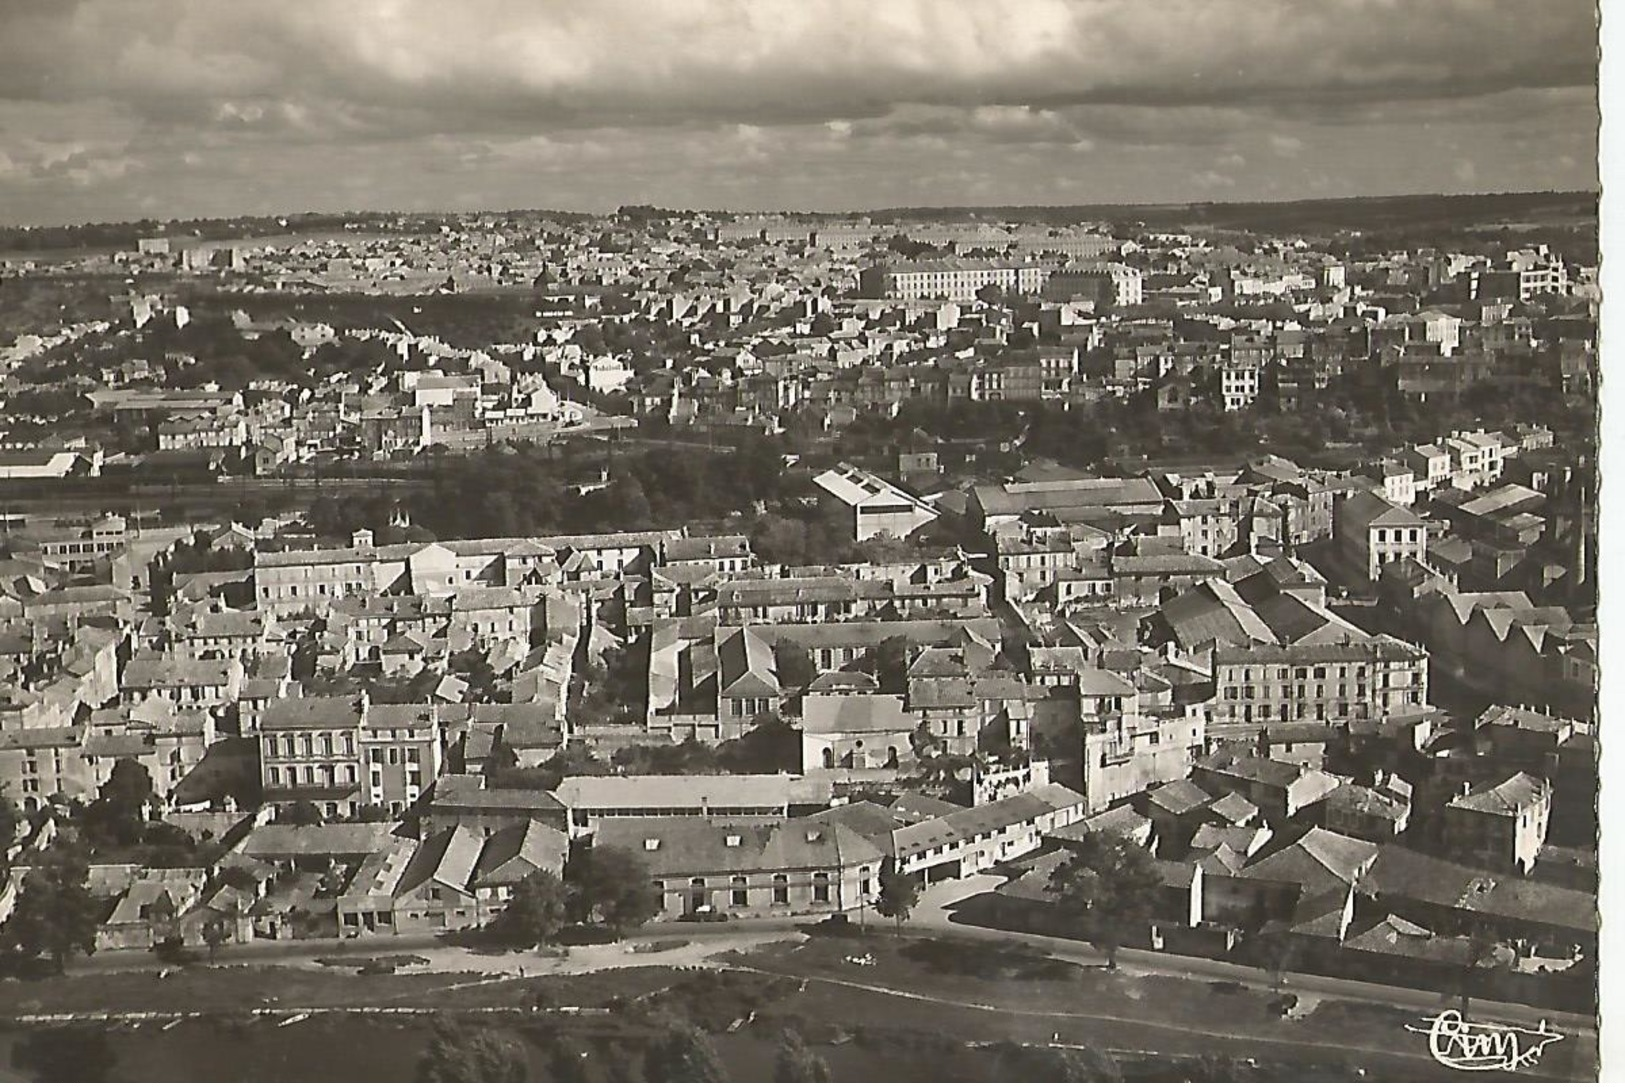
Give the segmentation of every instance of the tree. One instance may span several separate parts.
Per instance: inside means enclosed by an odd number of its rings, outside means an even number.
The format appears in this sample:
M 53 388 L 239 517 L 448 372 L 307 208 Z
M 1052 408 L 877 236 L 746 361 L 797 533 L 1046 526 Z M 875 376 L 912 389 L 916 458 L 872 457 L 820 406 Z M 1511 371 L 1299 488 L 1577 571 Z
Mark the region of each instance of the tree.
M 795 773 L 801 771 L 801 731 L 769 712 L 756 718 L 753 727 L 735 739 L 723 742 L 716 749 L 717 762 L 725 772 L 743 774 L 770 774 L 784 772 Z
M 554 1040 L 549 1057 L 549 1072 L 554 1082 L 586 1082 L 589 1078 L 589 1052 L 578 1037 L 568 1034 L 561 1034 Z
M 82 853 L 71 845 L 59 843 L 44 853 L 28 875 L 4 930 L 9 940 L 30 956 L 47 955 L 60 974 L 68 957 L 75 952 L 93 954 L 101 910 L 88 887 L 88 865 Z
M 583 921 L 597 918 L 618 935 L 628 928 L 636 928 L 651 919 L 659 911 L 649 869 L 638 857 L 618 846 L 591 847 L 572 858 L 565 874 L 566 883 L 570 884 L 572 912 Z
M 923 760 L 933 755 L 939 746 L 938 741 L 927 723 L 922 722 L 910 735 L 910 745 L 917 760 Z
M 1473 923 L 1467 932 L 1463 966 L 1459 982 L 1460 1012 L 1465 1019 L 1470 1013 L 1472 999 L 1484 972 L 1481 967 L 1485 959 L 1491 959 L 1489 967 L 1493 968 L 1497 963 L 1495 957 L 1500 945 L 1489 928 L 1480 923 Z
M 1057 867 L 1051 877 L 1050 889 L 1057 894 L 1063 907 L 1077 917 L 1088 939 L 1107 954 L 1109 969 L 1115 969 L 1117 952 L 1127 929 L 1150 920 L 1163 881 L 1149 852 L 1119 837 L 1093 833 L 1086 836 L 1072 857 Z
M 219 948 L 227 942 L 229 937 L 229 929 L 227 919 L 217 915 L 209 918 L 202 927 L 202 936 L 207 948 L 211 965 L 216 962 Z
M 875 909 L 880 916 L 893 919 L 899 936 L 903 922 L 907 921 L 919 899 L 920 881 L 916 875 L 898 872 L 894 858 L 889 856 L 884 859 L 879 875 L 879 894 L 875 902 Z
M 905 694 L 908 686 L 909 644 L 904 637 L 888 637 L 877 646 L 875 652 L 875 677 L 882 693 Z
M 642 1070 L 638 1055 L 619 1041 L 609 1039 L 599 1051 L 599 1060 L 607 1082 L 632 1082 L 640 1078 Z
M 707 1034 L 692 1024 L 680 1023 L 669 1027 L 651 1045 L 645 1057 L 646 1075 L 651 1082 L 725 1082 L 728 1076 Z
M 5 850 L 16 841 L 23 826 L 22 815 L 17 805 L 11 798 L 5 786 L 0 783 L 0 858 L 2 858 Z M 4 871 L 4 861 L 0 859 L 0 871 Z
M 803 1083 L 826 1083 L 832 1081 L 831 1072 L 824 1058 L 810 1049 L 800 1035 L 793 1028 L 785 1028 L 775 1059 L 774 1082 Z
M 322 815 L 320 809 L 312 802 L 305 800 L 298 800 L 288 805 L 279 815 L 276 821 L 279 823 L 298 826 L 313 826 L 322 824 Z
M 818 676 L 818 671 L 807 649 L 786 640 L 774 648 L 776 671 L 782 688 L 786 690 L 798 690 L 811 684 Z
M 566 889 L 559 876 L 547 870 L 537 870 L 518 884 L 507 906 L 492 925 L 495 932 L 512 945 L 518 947 L 533 947 L 550 942 L 566 922 Z
M 97 799 L 90 804 L 84 813 L 83 824 L 94 838 L 122 846 L 136 845 L 142 841 L 150 808 L 156 798 L 150 773 L 143 764 L 128 758 L 120 758 L 115 763 L 108 779 L 99 790 Z
M 449 1018 L 437 1017 L 433 1027 L 433 1035 L 418 1064 L 417 1073 L 419 1081 L 440 1082 L 524 1082 L 530 1079 L 528 1063 L 522 1044 L 511 1035 L 501 1031 L 466 1027 Z
M 32 1031 L 12 1047 L 12 1065 L 44 1082 L 106 1082 L 117 1063 L 117 1055 L 110 1042 L 106 1025 L 91 1023 L 71 1023 L 64 1025 L 40 1028 Z

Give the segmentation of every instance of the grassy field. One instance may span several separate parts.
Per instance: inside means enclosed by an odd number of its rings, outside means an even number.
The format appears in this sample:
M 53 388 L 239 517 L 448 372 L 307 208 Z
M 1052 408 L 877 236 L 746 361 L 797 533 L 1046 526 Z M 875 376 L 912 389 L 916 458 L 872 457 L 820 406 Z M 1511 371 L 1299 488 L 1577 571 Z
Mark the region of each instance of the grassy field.
M 0 979 L 0 1017 L 73 1013 L 242 1013 L 283 1008 L 430 1008 L 531 1007 L 537 981 L 486 976 L 475 972 L 366 974 L 350 968 L 318 970 L 268 966 L 224 966 L 178 970 L 159 981 L 154 973 L 135 971 L 29 980 Z M 556 1002 L 591 1005 L 660 988 L 677 976 L 677 971 L 656 967 L 635 967 L 550 979 L 547 984 L 565 998 Z
M 1273 991 L 1088 967 L 1048 958 L 1013 941 L 998 945 L 871 934 L 865 937 L 821 937 L 729 954 L 722 970 L 649 966 L 523 979 L 471 972 L 360 974 L 356 968 L 231 967 L 182 969 L 161 980 L 141 971 L 0 983 L 0 1015 L 99 1012 L 195 1013 L 204 1017 L 172 1025 L 117 1026 L 121 1078 L 407 1079 L 426 1026 L 416 1015 L 352 1014 L 337 1009 L 437 1010 L 476 1017 L 521 1034 L 537 1055 L 532 1070 L 539 1076 L 561 1031 L 588 1045 L 640 1046 L 663 1016 L 685 1017 L 712 1032 L 734 1079 L 768 1078 L 779 1033 L 792 1026 L 825 1054 L 838 1080 L 960 1080 L 989 1078 L 998 1072 L 980 1046 L 1005 1039 L 1038 1045 L 1083 1045 L 1117 1054 L 1128 1078 L 1203 1078 L 1196 1057 L 1234 1059 L 1246 1079 L 1307 1079 L 1435 1079 L 1449 1074 L 1427 1057 L 1423 1038 L 1404 1029 L 1413 1014 L 1338 999 L 1305 1004 L 1283 1019 Z M 1596 1041 L 1572 1037 L 1548 1049 L 1535 1078 L 1594 1078 Z M 278 1009 L 335 1009 L 283 1028 Z M 252 1060 L 254 1068 L 230 1072 L 233 1060 Z
M 958 1038 L 1042 1042 L 1054 1039 L 1112 1049 L 1282 1059 L 1324 1068 L 1364 1068 L 1383 1077 L 1436 1078 L 1445 1071 L 1427 1058 L 1423 1038 L 1404 1029 L 1418 1017 L 1412 1012 L 1334 999 L 1303 1005 L 1302 1013 L 1287 1019 L 1273 1006 L 1277 994 L 1223 982 L 1213 983 L 1076 966 L 1027 951 L 1016 941 L 996 946 L 879 937 L 865 940 L 816 939 L 798 946 L 779 946 L 732 957 L 738 965 L 790 977 L 816 979 L 785 1008 L 811 1022 L 886 1023 L 893 1026 L 942 1031 Z M 1595 1076 L 1596 1040 L 1573 1038 L 1549 1050 L 1538 1074 L 1555 1078 Z M 857 965 L 847 960 L 872 955 L 875 965 Z

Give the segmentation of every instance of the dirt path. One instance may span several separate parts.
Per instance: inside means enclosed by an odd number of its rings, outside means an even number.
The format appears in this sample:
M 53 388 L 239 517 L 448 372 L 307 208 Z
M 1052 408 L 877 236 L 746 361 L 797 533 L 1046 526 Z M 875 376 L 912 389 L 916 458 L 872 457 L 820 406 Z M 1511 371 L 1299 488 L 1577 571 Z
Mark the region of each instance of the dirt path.
M 1196 1039 L 1251 1042 L 1270 1047 L 1299 1047 L 1303 1049 L 1335 1053 L 1345 1058 L 1370 1058 L 1375 1052 L 1387 1057 L 1414 1062 L 1421 1068 L 1434 1068 L 1427 1058 L 1410 1049 L 1401 1049 L 1375 1044 L 1369 1040 L 1359 1044 L 1287 1038 L 1228 1030 L 1207 1030 L 1159 1020 L 1113 1014 L 1025 1008 L 1012 1009 L 982 1002 L 941 997 L 880 985 L 833 978 L 814 974 L 799 974 L 747 966 L 732 966 L 746 972 L 856 990 L 907 1000 L 979 1012 L 1024 1016 L 1049 1020 L 1125 1024 L 1174 1033 Z M 1538 1072 L 1523 1072 L 1538 1079 L 1558 1079 Z

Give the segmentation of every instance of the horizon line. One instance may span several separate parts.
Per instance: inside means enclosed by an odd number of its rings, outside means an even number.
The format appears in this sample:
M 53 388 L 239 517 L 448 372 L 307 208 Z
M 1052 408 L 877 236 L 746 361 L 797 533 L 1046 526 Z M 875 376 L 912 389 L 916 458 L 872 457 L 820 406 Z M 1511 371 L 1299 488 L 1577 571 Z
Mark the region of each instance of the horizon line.
M 1257 207 L 1426 199 L 1463 200 L 1499 197 L 1588 196 L 1600 199 L 1600 186 L 1595 188 L 1474 191 L 1470 192 L 1426 192 L 1300 197 L 1274 199 L 1135 202 L 1106 201 L 1051 204 L 916 204 L 834 210 L 791 209 L 751 210 L 670 206 L 652 203 L 621 203 L 615 210 L 593 211 L 546 207 L 461 209 L 445 208 L 410 211 L 397 209 L 361 209 L 260 212 L 168 218 L 116 219 L 50 223 L 3 223 L 0 229 L 25 231 L 74 229 L 152 223 L 165 226 L 245 220 L 273 220 L 315 216 L 411 217 L 550 214 L 612 219 L 623 208 L 643 207 L 694 215 L 846 217 L 907 212 L 1043 211 L 1098 209 L 1159 209 Z

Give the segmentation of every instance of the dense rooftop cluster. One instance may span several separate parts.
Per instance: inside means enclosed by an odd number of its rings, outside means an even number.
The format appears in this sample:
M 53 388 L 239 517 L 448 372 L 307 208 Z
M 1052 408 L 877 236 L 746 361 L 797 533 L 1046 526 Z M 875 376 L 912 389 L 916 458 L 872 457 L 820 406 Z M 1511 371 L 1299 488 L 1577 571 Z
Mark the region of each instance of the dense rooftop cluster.
M 1112 841 L 1148 855 L 1161 886 L 1126 938 L 1228 948 L 1284 938 L 1329 971 L 1359 955 L 1454 962 L 1486 932 L 1536 984 L 1582 988 L 1594 967 L 1595 618 L 1591 395 L 1595 372 L 1595 272 L 1546 243 L 1471 236 L 1464 244 L 1382 250 L 1332 237 L 1164 231 L 1105 221 L 1082 227 L 645 214 L 574 221 L 469 216 L 432 232 L 373 229 L 204 242 L 169 232 L 123 252 L 12 260 L 22 283 L 80 298 L 1 347 L 7 400 L 0 483 L 18 502 L 0 571 L 0 783 L 22 810 L 10 879 L 18 887 L 57 833 L 89 845 L 106 899 L 103 947 L 167 939 L 152 901 L 185 940 L 228 920 L 234 940 L 435 932 L 494 923 L 539 871 L 593 886 L 589 857 L 623 857 L 643 906 L 603 905 L 604 920 L 848 914 L 873 907 L 885 881 L 1004 876 L 990 907 L 1008 925 L 1068 925 L 1064 872 Z

